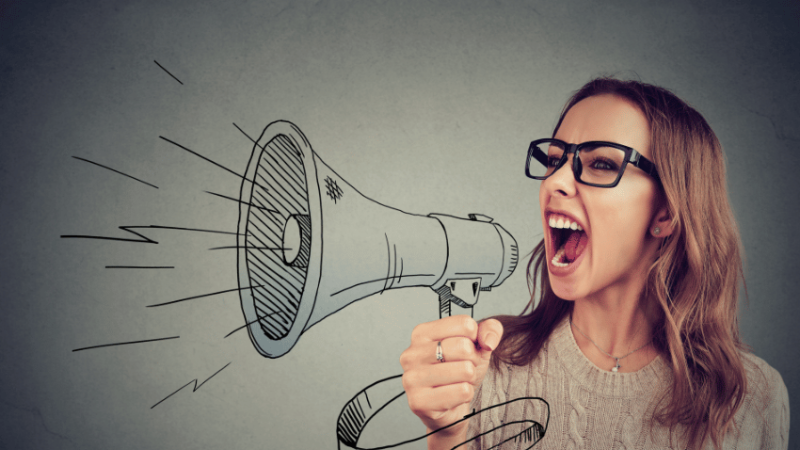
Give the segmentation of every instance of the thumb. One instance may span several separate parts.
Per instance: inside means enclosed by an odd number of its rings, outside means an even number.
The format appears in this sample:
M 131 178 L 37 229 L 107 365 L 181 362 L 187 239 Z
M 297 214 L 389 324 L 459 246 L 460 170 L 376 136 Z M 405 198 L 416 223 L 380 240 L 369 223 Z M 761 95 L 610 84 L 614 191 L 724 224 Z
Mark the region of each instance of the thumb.
M 481 351 L 481 357 L 488 358 L 497 347 L 503 335 L 503 326 L 497 319 L 488 319 L 479 323 L 478 334 L 478 344 Z

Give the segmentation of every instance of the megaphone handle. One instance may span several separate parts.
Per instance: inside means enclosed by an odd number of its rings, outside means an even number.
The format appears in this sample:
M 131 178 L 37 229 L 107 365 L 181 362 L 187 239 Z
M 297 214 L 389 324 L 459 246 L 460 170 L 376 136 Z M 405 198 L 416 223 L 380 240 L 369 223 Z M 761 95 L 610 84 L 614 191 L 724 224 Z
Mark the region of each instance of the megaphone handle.
M 477 303 L 480 292 L 485 289 L 481 287 L 481 278 L 472 278 L 468 279 L 452 279 L 448 280 L 441 286 L 435 290 L 439 296 L 439 313 L 440 318 L 448 317 L 452 315 L 467 314 L 473 317 L 473 307 Z
M 439 298 L 439 306 L 440 318 L 448 317 L 452 315 L 467 314 L 473 317 L 473 306 L 464 307 L 450 300 L 448 296 L 440 295 Z

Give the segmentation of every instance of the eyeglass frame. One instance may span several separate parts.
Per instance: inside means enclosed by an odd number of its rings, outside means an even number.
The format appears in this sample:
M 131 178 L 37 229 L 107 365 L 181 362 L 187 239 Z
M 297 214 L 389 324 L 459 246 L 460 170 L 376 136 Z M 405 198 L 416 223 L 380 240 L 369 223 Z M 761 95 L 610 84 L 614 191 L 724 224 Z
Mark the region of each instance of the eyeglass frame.
M 566 162 L 570 154 L 574 154 L 572 166 L 573 175 L 578 182 L 586 185 L 605 188 L 611 188 L 617 186 L 629 162 L 660 182 L 660 177 L 656 169 L 655 164 L 633 148 L 616 143 L 605 141 L 589 141 L 578 144 L 568 143 L 559 139 L 551 138 L 533 140 L 529 146 L 525 170 L 526 176 L 538 180 L 544 180 L 557 172 Z M 601 146 L 615 148 L 623 151 L 625 156 L 616 178 L 612 183 L 604 184 L 590 183 L 581 179 L 582 168 L 579 157 L 581 149 L 590 146 Z M 548 155 L 538 148 L 539 144 L 553 142 L 563 144 L 565 151 L 551 173 L 545 176 L 535 176 L 530 173 L 530 163 L 532 158 L 536 158 L 537 161 L 547 167 Z

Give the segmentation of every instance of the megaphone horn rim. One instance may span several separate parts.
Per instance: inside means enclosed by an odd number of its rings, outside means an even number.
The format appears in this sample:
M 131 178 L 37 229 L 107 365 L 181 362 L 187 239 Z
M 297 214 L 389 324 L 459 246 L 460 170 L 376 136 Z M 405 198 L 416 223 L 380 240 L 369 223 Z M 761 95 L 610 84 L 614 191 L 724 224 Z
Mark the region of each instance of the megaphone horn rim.
M 321 240 L 322 218 L 319 191 L 317 184 L 317 170 L 313 150 L 308 140 L 296 125 L 287 121 L 276 121 L 267 125 L 255 142 L 240 189 L 240 209 L 237 227 L 237 268 L 240 290 L 240 302 L 251 342 L 261 355 L 272 358 L 280 357 L 290 351 L 304 331 L 313 310 L 320 279 L 322 244 Z M 289 280 L 264 280 L 264 284 L 274 281 L 275 285 L 295 283 L 293 286 L 267 286 L 252 282 L 252 274 L 255 269 L 255 262 L 250 260 L 249 248 L 253 246 L 247 239 L 251 236 L 249 226 L 254 192 L 257 188 L 268 191 L 255 182 L 263 153 L 275 150 L 270 145 L 273 141 L 282 136 L 287 139 L 291 148 L 302 163 L 303 172 L 300 176 L 305 186 L 307 209 L 294 211 L 284 207 L 285 212 L 278 211 L 281 215 L 278 221 L 281 228 L 277 238 L 270 245 L 277 243 L 283 248 L 282 237 L 284 221 L 293 213 L 303 213 L 311 219 L 309 264 L 305 269 L 305 276 L 299 286 L 299 293 L 292 291 L 297 289 L 297 279 Z M 260 314 L 256 306 L 255 290 L 262 288 L 266 291 L 281 291 L 281 295 L 288 294 L 288 302 L 297 308 L 295 313 L 279 310 Z M 276 321 L 282 317 L 281 321 L 290 323 L 270 337 L 262 326 L 265 320 Z M 270 278 L 263 267 L 257 267 L 264 278 Z M 288 204 L 292 201 L 284 199 L 284 203 Z M 272 250 L 283 252 L 282 248 Z M 283 259 L 281 254 L 278 259 Z

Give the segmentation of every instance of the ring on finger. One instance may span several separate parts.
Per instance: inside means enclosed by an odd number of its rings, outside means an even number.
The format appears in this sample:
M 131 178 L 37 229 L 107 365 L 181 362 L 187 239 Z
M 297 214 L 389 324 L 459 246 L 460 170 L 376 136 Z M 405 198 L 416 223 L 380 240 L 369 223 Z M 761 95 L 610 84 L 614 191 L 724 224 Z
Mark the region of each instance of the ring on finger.
M 445 360 L 442 349 L 442 342 L 438 340 L 436 351 L 436 357 L 437 361 L 441 363 L 445 362 Z

